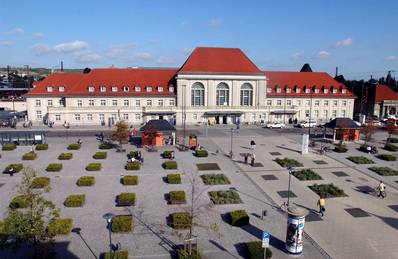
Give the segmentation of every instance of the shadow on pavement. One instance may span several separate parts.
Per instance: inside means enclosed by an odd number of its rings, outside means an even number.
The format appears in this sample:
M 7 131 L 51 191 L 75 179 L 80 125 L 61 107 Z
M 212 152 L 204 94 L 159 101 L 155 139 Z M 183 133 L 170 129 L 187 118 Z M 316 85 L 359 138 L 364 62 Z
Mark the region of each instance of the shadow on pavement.
M 297 150 L 289 148 L 282 146 L 275 146 L 278 148 L 283 149 L 294 152 L 298 153 L 302 153 L 298 150 Z
M 380 219 L 386 224 L 395 229 L 398 230 L 398 218 L 389 217 L 385 217 L 374 214 L 367 212 L 370 214 Z
M 86 241 L 81 234 L 81 228 L 80 228 L 77 227 L 72 229 L 72 232 L 78 235 L 89 250 L 93 256 L 94 258 L 98 259 L 98 258 L 94 252 Z
M 209 242 L 222 251 L 226 252 L 226 254 L 227 252 L 229 256 L 233 258 L 239 258 L 237 257 L 231 253 L 229 251 L 216 241 L 212 240 L 209 240 Z

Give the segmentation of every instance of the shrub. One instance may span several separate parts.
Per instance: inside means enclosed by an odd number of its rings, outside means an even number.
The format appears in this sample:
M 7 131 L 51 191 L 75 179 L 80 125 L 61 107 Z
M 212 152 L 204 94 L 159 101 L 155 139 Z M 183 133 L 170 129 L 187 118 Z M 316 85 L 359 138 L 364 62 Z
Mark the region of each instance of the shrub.
M 58 218 L 49 223 L 47 230 L 50 235 L 66 235 L 70 233 L 72 229 L 73 225 L 73 220 L 70 218 Z
M 132 230 L 133 226 L 133 219 L 131 215 L 117 215 L 112 218 L 111 230 L 116 233 L 121 232 L 129 232 Z
M 2 147 L 2 151 L 10 151 L 15 150 L 17 146 L 14 144 L 3 144 Z
M 139 151 L 130 151 L 129 154 L 130 157 L 134 157 L 134 158 L 138 157 Z
M 38 177 L 34 178 L 31 184 L 31 187 L 34 188 L 42 188 L 47 187 L 50 183 L 50 178 L 48 177 Z
M 345 145 L 336 145 L 334 149 L 334 152 L 341 153 L 345 153 L 349 150 L 348 149 Z
M 292 173 L 295 177 L 301 181 L 314 180 L 322 180 L 322 179 L 317 173 L 310 169 L 302 169 L 304 170 L 297 171 L 293 171 Z
M 27 152 L 29 153 L 25 153 L 22 157 L 22 160 L 35 160 L 37 157 L 37 153 L 31 152 Z
M 365 144 L 364 144 L 360 146 L 359 150 L 363 152 L 368 153 L 368 149 L 369 145 Z
M 125 167 L 126 170 L 139 170 L 140 168 L 140 163 L 136 161 L 134 162 L 128 162 Z
M 128 251 L 126 250 L 118 250 L 120 251 L 115 251 L 111 253 L 112 252 L 108 252 L 104 253 L 103 258 L 106 259 L 128 259 Z
M 97 171 L 101 170 L 102 166 L 101 163 L 90 163 L 86 166 L 86 170 L 89 171 Z
M 376 156 L 378 157 L 377 158 L 388 161 L 396 161 L 397 159 L 397 157 L 393 155 L 389 154 L 380 154 Z
M 17 163 L 19 164 L 12 164 L 8 165 L 5 169 L 5 171 L 8 171 L 11 167 L 15 170 L 13 171 L 17 173 L 20 172 L 23 168 L 23 164 Z
M 114 146 L 110 143 L 103 143 L 99 145 L 99 149 L 105 150 L 106 149 L 112 149 L 113 147 Z
M 58 172 L 62 170 L 63 166 L 63 164 L 59 163 L 52 163 L 48 165 L 46 169 L 46 171 L 51 172 Z
M 172 158 L 172 152 L 174 151 L 166 150 L 168 151 L 163 151 L 162 156 L 164 158 Z
M 392 169 L 388 167 L 371 167 L 368 169 L 382 176 L 396 176 L 398 175 L 398 171 Z
M 81 148 L 81 144 L 75 143 L 71 144 L 69 144 L 67 148 L 69 150 L 79 150 Z
M 195 156 L 198 157 L 208 157 L 208 151 L 206 150 L 196 150 L 195 152 Z
M 301 167 L 304 165 L 300 163 L 294 159 L 289 158 L 285 158 L 281 159 L 280 158 L 276 158 L 274 161 L 278 163 L 280 166 L 285 167 Z
M 81 176 L 78 180 L 76 184 L 79 186 L 91 186 L 95 184 L 95 177 L 93 176 Z
M 393 151 L 394 152 L 398 151 L 398 146 L 397 146 L 393 144 L 389 143 L 385 145 L 384 148 L 385 149 L 389 151 Z
M 191 226 L 192 222 L 192 218 L 189 213 L 185 212 L 179 212 L 171 214 L 171 226 L 176 229 L 187 229 Z
M 186 203 L 186 196 L 184 191 L 170 191 L 169 194 L 170 203 L 173 204 L 181 204 Z
M 387 138 L 387 142 L 390 143 L 398 143 L 398 138 L 392 137 L 391 138 Z
M 17 195 L 19 196 L 15 196 L 11 201 L 9 205 L 10 208 L 13 209 L 23 208 L 27 208 L 29 204 L 28 203 L 28 196 L 24 195 Z
M 236 204 L 241 203 L 241 200 L 239 195 L 236 191 L 232 190 L 228 190 L 224 191 L 213 191 L 209 192 L 210 199 L 211 199 L 214 204 Z
M 134 176 L 130 175 L 127 175 L 122 178 L 122 184 L 125 185 L 138 185 L 138 176 L 132 175 Z
M 229 218 L 232 226 L 241 226 L 248 225 L 249 223 L 249 219 L 250 219 L 246 211 L 244 210 L 236 210 L 228 213 Z
M 375 164 L 373 163 L 375 162 L 370 159 L 366 157 L 362 156 L 349 156 L 351 157 L 347 157 L 347 159 L 357 164 Z
M 107 155 L 107 152 L 96 152 L 93 156 L 94 159 L 106 159 Z
M 168 174 L 167 177 L 167 183 L 172 184 L 181 184 L 181 178 L 180 174 Z
M 181 248 L 177 249 L 177 259 L 201 259 L 201 255 L 197 248 L 192 248 L 191 250 L 191 254 L 189 254 L 189 250 L 187 249 L 185 250 L 184 248 Z
M 59 160 L 70 160 L 73 156 L 73 154 L 71 153 L 61 153 L 58 157 Z
M 64 204 L 67 207 L 82 207 L 85 203 L 85 195 L 83 194 L 77 194 L 75 195 L 70 195 L 65 199 Z
M 135 205 L 136 195 L 135 193 L 122 193 L 117 196 L 117 202 L 118 206 L 131 206 Z
M 43 150 L 47 150 L 48 148 L 48 144 L 37 144 L 35 150 L 39 150 L 37 151 Z
M 342 197 L 347 196 L 342 189 L 341 189 L 337 187 L 332 184 L 323 184 L 317 185 L 319 184 L 315 184 L 311 186 L 309 186 L 310 189 L 316 193 L 321 197 L 325 198 Z
M 163 168 L 166 169 L 170 170 L 173 169 L 177 169 L 178 167 L 177 162 L 175 161 L 165 161 L 162 165 Z
M 199 176 L 202 178 L 202 179 L 205 185 L 215 185 L 230 184 L 230 182 L 228 178 L 223 174 L 207 174 Z
M 253 242 L 249 242 L 245 243 L 245 245 L 248 255 L 250 259 L 263 259 L 264 257 L 264 249 L 262 246 L 262 241 L 251 241 Z M 265 254 L 265 258 L 268 259 L 272 258 L 272 251 L 268 248 L 266 248 Z
M 7 237 L 7 234 L 5 230 L 5 226 L 4 221 L 0 220 L 0 243 L 3 243 L 3 239 L 4 241 Z

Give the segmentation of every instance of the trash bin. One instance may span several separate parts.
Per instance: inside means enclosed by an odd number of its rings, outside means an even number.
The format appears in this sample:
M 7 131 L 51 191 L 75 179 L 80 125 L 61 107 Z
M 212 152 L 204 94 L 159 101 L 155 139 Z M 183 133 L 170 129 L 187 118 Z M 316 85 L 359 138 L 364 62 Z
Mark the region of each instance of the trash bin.
M 288 211 L 287 228 L 286 241 L 285 246 L 287 251 L 292 254 L 301 254 L 303 249 L 303 233 L 305 222 L 305 218 L 307 211 L 302 208 L 294 206 L 289 206 Z

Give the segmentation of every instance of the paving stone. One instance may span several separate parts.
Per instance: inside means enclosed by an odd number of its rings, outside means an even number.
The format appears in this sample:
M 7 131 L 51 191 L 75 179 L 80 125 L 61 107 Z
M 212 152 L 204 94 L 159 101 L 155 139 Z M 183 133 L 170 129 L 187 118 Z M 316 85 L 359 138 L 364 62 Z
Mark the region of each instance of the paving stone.
M 253 164 L 253 167 L 263 167 L 263 164 L 258 162 L 257 162 Z
M 343 177 L 350 176 L 344 172 L 340 171 L 335 171 L 337 172 L 333 172 L 331 173 L 338 177 Z
M 314 160 L 313 162 L 318 165 L 322 165 L 329 164 L 323 160 Z
M 279 152 L 268 152 L 273 156 L 278 156 L 283 155 Z
M 267 181 L 270 180 L 280 180 L 274 175 L 262 175 L 262 178 Z
M 373 192 L 375 191 L 374 188 L 373 188 L 369 186 L 358 186 L 356 187 L 360 192 L 368 194 Z
M 318 214 L 311 212 L 305 217 L 305 221 L 308 222 L 312 222 L 321 221 L 323 220 Z
M 197 164 L 196 164 L 199 171 L 214 170 L 220 170 L 220 168 L 217 163 L 199 163 Z
M 357 178 L 365 182 L 368 182 L 368 179 L 367 179 L 363 177 L 361 177 Z
M 287 198 L 288 196 L 289 191 L 285 190 L 287 191 L 277 191 L 278 195 L 280 195 L 281 198 Z M 294 198 L 298 196 L 296 195 L 295 195 L 291 190 L 290 193 L 290 198 Z
M 364 217 L 369 217 L 370 215 L 370 214 L 363 210 L 359 208 L 349 208 L 347 209 L 343 209 L 346 211 L 352 216 L 355 218 Z
M 0 183 L 0 188 L 6 184 L 4 183 Z
M 397 212 L 398 212 L 398 205 L 389 205 L 388 207 L 392 209 Z

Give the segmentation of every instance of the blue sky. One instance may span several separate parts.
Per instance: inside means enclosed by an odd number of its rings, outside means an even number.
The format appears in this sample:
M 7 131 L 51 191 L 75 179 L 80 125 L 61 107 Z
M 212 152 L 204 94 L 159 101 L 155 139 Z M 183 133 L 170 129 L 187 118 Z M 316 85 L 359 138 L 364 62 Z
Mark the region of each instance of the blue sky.
M 195 46 L 239 47 L 263 70 L 299 70 L 303 63 L 310 63 L 314 71 L 325 71 L 334 75 L 335 66 L 348 78 L 368 78 L 371 74 L 377 77 L 386 75 L 387 70 L 398 70 L 398 1 L 366 0 L 356 1 L 330 0 L 282 1 L 255 0 L 184 1 L 162 0 L 74 1 L 31 1 L 1 0 L 2 12 L 0 19 L 0 66 L 10 65 L 15 66 L 29 65 L 33 67 L 58 67 L 62 59 L 66 68 L 144 66 L 177 67 L 181 65 Z

